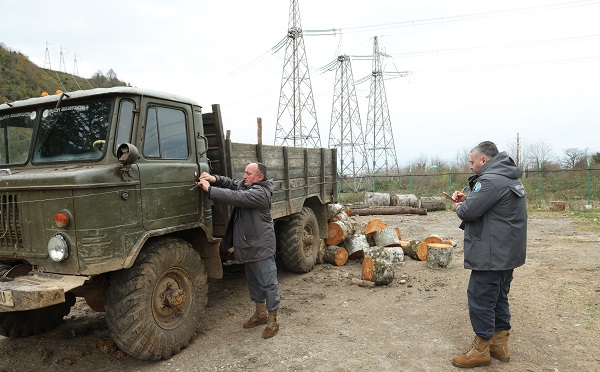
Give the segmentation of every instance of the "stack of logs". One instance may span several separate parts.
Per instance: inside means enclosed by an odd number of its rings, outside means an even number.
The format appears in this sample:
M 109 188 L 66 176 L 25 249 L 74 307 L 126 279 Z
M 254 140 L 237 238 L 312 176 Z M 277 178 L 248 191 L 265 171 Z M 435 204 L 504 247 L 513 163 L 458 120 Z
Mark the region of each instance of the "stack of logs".
M 374 219 L 362 225 L 353 217 L 355 210 L 346 208 L 340 204 L 330 204 L 329 212 L 328 237 L 321 255 L 321 261 L 338 266 L 343 266 L 349 260 L 362 259 L 362 280 L 353 280 L 357 285 L 372 286 L 379 284 L 383 285 L 391 283 L 394 277 L 393 263 L 404 262 L 404 255 L 420 261 L 427 261 L 429 268 L 452 268 L 452 248 L 456 243 L 449 241 L 444 241 L 436 235 L 429 236 L 422 240 L 403 241 L 399 228 L 388 227 L 386 223 L 378 219 Z

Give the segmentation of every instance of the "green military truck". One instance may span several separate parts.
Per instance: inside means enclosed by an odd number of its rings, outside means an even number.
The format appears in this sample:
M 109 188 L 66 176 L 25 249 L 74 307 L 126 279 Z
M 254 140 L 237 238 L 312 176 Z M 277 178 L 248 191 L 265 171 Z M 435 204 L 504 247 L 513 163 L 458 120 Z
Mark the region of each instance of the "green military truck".
M 127 87 L 117 87 L 54 94 L 0 105 L 0 336 L 23 337 L 42 333 L 59 325 L 79 296 L 93 309 L 104 312 L 112 338 L 122 350 L 139 359 L 165 359 L 185 348 L 200 328 L 207 299 L 207 278 L 222 278 L 226 250 L 219 247 L 228 223 L 230 208 L 214 203 L 194 186 L 202 171 L 241 179 L 247 163 L 258 161 L 265 163 L 274 184 L 272 211 L 278 239 L 278 256 L 290 271 L 309 272 L 315 264 L 321 242 L 327 233 L 327 203 L 337 202 L 336 151 L 331 150 L 233 143 L 225 136 L 219 105 L 213 105 L 210 113 L 204 113 L 200 105 L 190 99 L 166 93 Z

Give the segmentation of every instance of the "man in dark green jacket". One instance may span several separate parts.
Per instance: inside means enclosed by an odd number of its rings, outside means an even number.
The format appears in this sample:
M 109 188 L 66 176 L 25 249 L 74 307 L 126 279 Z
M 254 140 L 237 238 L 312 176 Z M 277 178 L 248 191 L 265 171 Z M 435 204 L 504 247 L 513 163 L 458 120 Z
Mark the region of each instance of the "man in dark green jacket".
M 490 356 L 505 362 L 509 362 L 508 339 L 510 327 L 510 314 L 508 297 L 514 269 L 524 264 L 526 256 L 527 220 L 525 190 L 520 178 L 521 172 L 512 159 L 504 152 L 499 152 L 494 142 L 485 141 L 472 149 L 470 156 L 471 169 L 476 174 L 469 178 L 470 193 L 466 197 L 462 192 L 454 191 L 453 198 L 457 201 L 454 205 L 457 215 L 463 222 L 460 227 L 464 230 L 464 268 L 472 270 L 467 292 L 470 318 L 475 335 L 472 348 L 464 354 L 456 357 L 452 360 L 453 365 L 466 368 L 488 365 L 492 362 Z
M 222 176 L 214 176 L 205 172 L 201 174 L 199 185 L 208 194 L 210 199 L 228 204 L 234 207 L 223 242 L 225 249 L 233 247 L 236 260 L 244 265 L 251 300 L 255 303 L 256 309 L 252 317 L 243 324 L 243 328 L 252 328 L 262 324 L 267 324 L 262 334 L 263 339 L 272 337 L 279 331 L 278 310 L 280 302 L 280 294 L 277 278 L 277 271 L 275 259 L 276 247 L 276 241 L 273 222 L 271 214 L 272 181 L 266 178 L 267 167 L 260 163 L 251 163 L 246 166 L 243 181 L 237 180 Z

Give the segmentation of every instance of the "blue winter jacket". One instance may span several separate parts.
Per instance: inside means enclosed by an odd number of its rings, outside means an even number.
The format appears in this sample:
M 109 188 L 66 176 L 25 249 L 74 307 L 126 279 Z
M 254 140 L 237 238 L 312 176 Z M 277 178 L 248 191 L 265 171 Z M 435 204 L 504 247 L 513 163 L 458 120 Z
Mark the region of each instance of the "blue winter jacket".
M 480 176 L 475 175 L 469 178 L 469 185 L 471 190 L 465 201 L 459 204 L 456 209 L 456 213 L 463 222 L 460 227 L 464 229 L 464 267 L 473 270 L 504 270 L 513 269 L 524 264 L 526 256 L 527 220 L 525 190 L 520 178 L 521 172 L 514 162 L 505 152 L 500 152 L 481 167 Z
M 234 206 L 223 242 L 224 249 L 234 247 L 235 260 L 241 263 L 259 261 L 275 255 L 276 251 L 276 241 L 273 222 L 271 214 L 272 180 L 265 180 L 246 187 L 243 180 L 237 180 L 222 176 L 216 176 L 216 183 L 209 190 L 209 197 L 213 200 L 222 202 Z

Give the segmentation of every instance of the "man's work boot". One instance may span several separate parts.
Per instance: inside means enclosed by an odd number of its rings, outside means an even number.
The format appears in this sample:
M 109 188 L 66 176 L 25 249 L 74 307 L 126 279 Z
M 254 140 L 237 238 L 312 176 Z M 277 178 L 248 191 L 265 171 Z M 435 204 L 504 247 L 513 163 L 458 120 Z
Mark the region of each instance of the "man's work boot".
M 268 314 L 268 320 L 266 328 L 263 330 L 262 334 L 262 338 L 267 339 L 272 337 L 278 332 L 279 328 L 279 326 L 277 310 L 273 310 L 275 311 L 270 311 Z
M 503 330 L 501 331 L 495 331 L 489 347 L 491 357 L 499 360 L 502 362 L 509 362 L 510 358 L 510 355 L 508 347 L 508 337 L 510 333 L 508 330 Z
M 484 340 L 476 335 L 473 341 L 471 349 L 465 353 L 456 357 L 452 359 L 452 364 L 457 367 L 466 368 L 470 368 L 474 367 L 490 365 L 491 364 L 490 351 L 490 340 Z
M 266 303 L 256 303 L 256 308 L 254 314 L 248 320 L 243 323 L 243 328 L 253 328 L 259 325 L 267 324 L 267 318 Z

